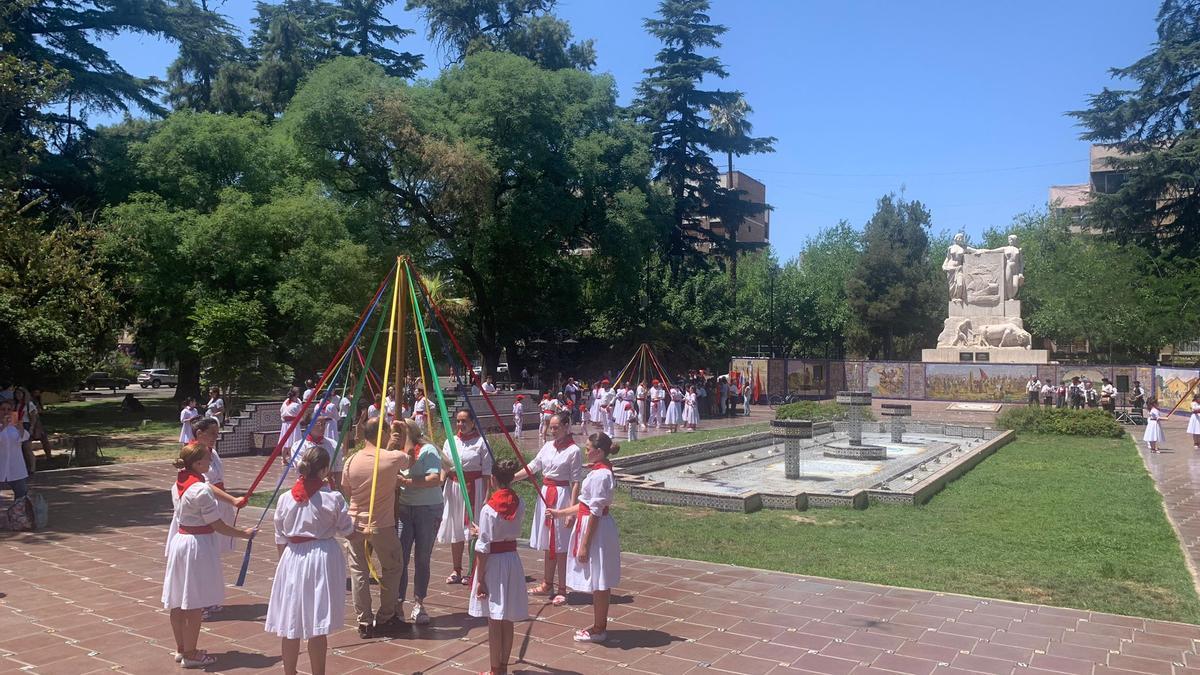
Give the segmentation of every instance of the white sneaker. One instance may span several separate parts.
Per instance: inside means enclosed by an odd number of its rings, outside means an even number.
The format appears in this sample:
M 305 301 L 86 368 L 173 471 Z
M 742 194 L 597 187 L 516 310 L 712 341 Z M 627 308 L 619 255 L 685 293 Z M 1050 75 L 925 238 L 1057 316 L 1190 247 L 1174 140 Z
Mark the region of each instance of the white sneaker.
M 426 625 L 430 623 L 430 618 L 421 603 L 414 603 L 414 606 L 410 615 L 410 618 L 413 623 L 419 625 Z

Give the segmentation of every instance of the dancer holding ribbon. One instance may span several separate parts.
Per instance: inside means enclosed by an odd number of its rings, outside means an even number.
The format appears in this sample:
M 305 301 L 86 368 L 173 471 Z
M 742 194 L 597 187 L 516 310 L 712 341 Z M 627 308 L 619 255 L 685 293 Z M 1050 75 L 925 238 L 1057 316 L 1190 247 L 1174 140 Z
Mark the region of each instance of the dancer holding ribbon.
M 265 631 L 281 637 L 284 674 L 296 674 L 301 640 L 307 640 L 312 675 L 325 675 L 327 636 L 344 626 L 346 562 L 342 550 L 335 537 L 364 536 L 356 532 L 343 495 L 330 489 L 328 483 L 331 456 L 321 444 L 313 444 L 304 449 L 297 466 L 298 479 L 292 489 L 279 495 L 274 516 L 275 540 L 280 556 L 273 582 L 266 616 Z
M 529 619 L 528 599 L 522 562 L 517 552 L 517 541 L 523 523 L 524 503 L 510 487 L 518 466 L 513 459 L 499 461 L 494 469 L 494 478 L 498 488 L 487 501 L 480 513 L 475 550 L 478 554 L 477 571 L 474 577 L 468 612 L 473 617 L 488 617 L 488 638 L 491 673 L 506 673 L 513 645 L 514 622 Z
M 174 465 L 179 471 L 171 493 L 174 507 L 173 527 L 176 531 L 169 538 L 167 548 L 167 562 L 161 598 L 164 608 L 170 609 L 170 621 L 176 644 L 175 661 L 190 669 L 207 667 L 217 661 L 214 657 L 197 648 L 203 608 L 221 604 L 224 599 L 224 581 L 222 577 L 220 555 L 214 533 L 249 539 L 258 531 L 254 528 L 238 529 L 224 522 L 219 514 L 218 495 L 202 474 L 210 469 L 211 454 L 208 448 L 198 442 L 183 446 Z M 237 506 L 244 506 L 244 498 L 237 501 Z
M 450 544 L 453 572 L 446 580 L 447 584 L 470 583 L 470 576 L 463 575 L 463 555 L 471 524 L 478 522 L 485 495 L 490 487 L 492 472 L 492 458 L 485 446 L 485 442 L 468 410 L 459 410 L 455 416 L 457 450 L 469 493 L 469 501 L 474 512 L 473 517 L 467 513 L 462 490 L 454 475 L 454 461 L 449 438 L 445 441 L 442 451 L 442 466 L 448 477 L 443 488 L 443 508 L 441 524 L 437 534 L 437 543 Z
M 542 498 L 536 506 L 529 543 L 532 549 L 546 551 L 544 561 L 544 581 L 532 592 L 550 596 L 554 605 L 558 606 L 566 603 L 565 594 L 555 592 L 555 579 L 565 582 L 567 545 L 572 521 L 564 522 L 546 510 L 545 504 L 551 504 L 553 509 L 562 509 L 575 504 L 578 498 L 583 471 L 582 453 L 569 433 L 570 418 L 566 413 L 560 413 L 551 417 L 548 428 L 551 438 L 540 450 L 535 458 L 515 476 L 514 480 L 521 481 L 533 474 L 542 473 Z
M 601 643 L 607 639 L 607 624 L 611 590 L 620 582 L 620 547 L 618 531 L 609 511 L 614 499 L 615 480 L 612 471 L 611 456 L 618 453 L 619 447 L 607 434 L 597 433 L 590 436 L 586 445 L 590 472 L 583 480 L 577 504 L 565 508 L 550 510 L 555 517 L 577 517 L 571 537 L 568 567 L 565 580 L 568 588 L 592 593 L 594 621 L 591 627 L 576 631 L 574 641 Z

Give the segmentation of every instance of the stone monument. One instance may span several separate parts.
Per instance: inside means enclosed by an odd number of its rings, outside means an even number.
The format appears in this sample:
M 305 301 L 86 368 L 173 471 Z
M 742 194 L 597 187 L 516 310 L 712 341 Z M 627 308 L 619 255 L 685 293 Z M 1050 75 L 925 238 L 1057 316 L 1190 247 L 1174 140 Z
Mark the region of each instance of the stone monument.
M 1048 363 L 1048 351 L 1031 349 L 1031 336 L 1023 327 L 1019 294 L 1024 282 L 1023 261 L 1016 235 L 1008 236 L 1008 245 L 993 249 L 974 249 L 964 244 L 965 236 L 959 232 L 948 250 L 941 269 L 946 272 L 949 294 L 948 315 L 935 349 L 922 349 L 922 361 L 939 363 L 980 362 L 1011 363 Z

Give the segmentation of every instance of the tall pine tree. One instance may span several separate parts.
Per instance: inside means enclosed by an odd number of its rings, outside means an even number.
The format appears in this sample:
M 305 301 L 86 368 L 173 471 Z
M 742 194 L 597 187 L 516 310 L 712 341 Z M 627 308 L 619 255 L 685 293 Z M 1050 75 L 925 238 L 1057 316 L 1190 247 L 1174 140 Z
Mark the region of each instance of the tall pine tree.
M 205 0 L 198 4 L 192 0 L 176 0 L 171 16 L 173 32 L 180 45 L 179 55 L 169 67 L 167 73 L 167 99 L 174 110 L 187 109 L 199 111 L 215 111 L 213 90 L 222 68 L 229 64 L 238 63 L 246 58 L 246 51 L 234 26 L 222 15 L 208 8 Z

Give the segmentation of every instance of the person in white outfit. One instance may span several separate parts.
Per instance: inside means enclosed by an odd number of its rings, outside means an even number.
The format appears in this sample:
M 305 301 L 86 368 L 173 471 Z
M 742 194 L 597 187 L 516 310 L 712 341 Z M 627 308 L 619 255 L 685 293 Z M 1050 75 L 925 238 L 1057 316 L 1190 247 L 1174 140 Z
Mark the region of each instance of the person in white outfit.
M 213 534 L 251 539 L 258 530 L 252 528 L 238 529 L 224 522 L 218 512 L 218 497 L 202 474 L 210 469 L 211 453 L 207 448 L 196 442 L 182 447 L 174 465 L 179 470 L 172 490 L 174 535 L 169 538 L 161 602 L 170 612 L 170 621 L 176 645 L 174 660 L 187 669 L 206 668 L 216 663 L 216 658 L 197 648 L 203 607 L 221 604 L 224 598 L 224 583 L 219 552 Z M 239 507 L 245 504 L 244 498 L 237 501 Z
M 575 503 L 578 497 L 583 471 L 583 454 L 569 433 L 570 417 L 563 412 L 551 417 L 549 428 L 551 437 L 525 469 L 517 473 L 515 480 L 525 480 L 531 474 L 542 474 L 541 499 L 536 503 L 529 544 L 532 549 L 544 551 L 544 581 L 532 592 L 550 596 L 554 605 L 564 605 L 567 599 L 562 592 L 555 593 L 555 580 L 565 583 L 567 546 L 570 533 L 570 523 L 554 517 L 545 510 L 547 503 L 552 508 L 564 508 Z
M 450 544 L 453 573 L 446 580 L 447 584 L 469 583 L 469 576 L 464 576 L 463 559 L 465 546 L 471 525 L 477 524 L 484 501 L 490 487 L 493 461 L 485 442 L 468 410 L 459 410 L 455 416 L 456 448 L 467 485 L 472 512 L 468 518 L 462 489 L 457 479 L 449 441 L 445 441 L 442 450 L 442 467 L 447 477 L 443 489 L 443 513 L 436 540 L 442 544 Z
M 512 408 L 513 416 L 513 434 L 518 439 L 522 438 L 523 432 L 523 427 L 522 418 L 524 410 L 524 394 L 518 394 L 515 398 Z
M 279 437 L 279 441 L 285 449 L 290 448 L 302 437 L 304 429 L 298 420 L 302 409 L 302 403 L 299 397 L 300 393 L 298 388 L 294 387 L 289 390 L 288 396 L 281 405 L 280 410 L 281 427 Z
M 554 404 L 549 393 L 544 393 L 539 404 L 539 423 L 538 438 L 544 443 L 547 437 L 547 429 L 550 418 L 554 413 Z
M 615 408 L 617 400 L 617 393 L 615 389 L 608 387 L 608 382 L 606 379 L 602 384 L 600 404 L 600 410 L 602 426 L 603 431 L 611 437 L 615 432 Z
M 196 408 L 196 400 L 192 397 L 188 397 L 185 401 L 184 406 L 180 412 L 180 417 L 181 429 L 179 437 L 179 444 L 185 445 L 191 442 L 195 439 L 195 433 L 193 422 L 200 417 L 200 413 Z
M 683 403 L 683 409 L 681 418 L 684 425 L 687 430 L 692 431 L 696 430 L 699 421 L 698 406 L 698 401 L 695 386 L 689 385 L 687 392 L 684 396 Z
M 210 399 L 206 405 L 205 417 L 216 419 L 219 425 L 223 425 L 225 417 L 225 405 L 219 388 L 214 386 L 210 390 Z
M 434 404 L 424 394 L 423 390 L 417 389 L 415 396 L 415 401 L 413 406 L 412 417 L 420 426 L 423 433 L 429 434 L 429 416 L 434 413 L 435 408 Z
M 664 426 L 668 427 L 668 432 L 671 433 L 678 431 L 678 427 L 682 420 L 682 404 L 684 400 L 684 394 L 676 385 L 670 385 L 667 395 L 669 399 L 664 418 Z
M 480 512 L 475 549 L 477 556 L 477 566 L 471 591 L 468 612 L 471 616 L 488 618 L 490 673 L 506 673 L 513 645 L 514 633 L 514 621 L 528 620 L 528 597 L 523 566 L 517 550 L 517 540 L 520 535 L 524 513 L 524 503 L 510 486 L 518 467 L 514 460 L 506 459 L 497 463 L 493 470 L 493 477 L 497 487 Z
M 603 643 L 607 638 L 608 611 L 612 590 L 620 581 L 621 554 L 618 530 L 609 512 L 614 500 L 615 481 L 610 457 L 619 452 L 619 447 L 606 434 L 593 434 L 587 441 L 587 458 L 590 470 L 583 481 L 577 505 L 551 511 L 555 517 L 576 518 L 569 550 L 566 583 L 570 589 L 593 593 L 593 625 L 575 632 L 574 641 Z
M 665 391 L 660 385 L 659 381 L 656 379 L 651 381 L 651 386 L 649 395 L 650 403 L 649 423 L 656 429 L 660 428 L 664 413 L 663 404 L 665 397 Z
M 1191 404 L 1191 412 L 1186 432 L 1192 436 L 1194 450 L 1200 450 L 1200 395 L 1195 395 Z
M 297 468 L 298 479 L 292 489 L 279 495 L 274 516 L 275 541 L 280 556 L 273 582 L 266 615 L 265 631 L 281 637 L 284 672 L 288 675 L 296 674 L 301 641 L 306 640 L 312 675 L 325 675 L 327 636 L 344 626 L 347 569 L 342 547 L 334 537 L 363 536 L 356 532 L 343 493 L 331 490 L 327 482 L 331 458 L 326 449 L 316 444 L 308 448 L 299 460 Z
M 1143 436 L 1143 441 L 1146 442 L 1151 452 L 1155 454 L 1159 452 L 1158 444 L 1165 441 L 1165 437 L 1162 429 L 1160 419 L 1165 415 L 1161 415 L 1157 407 L 1157 402 L 1155 398 L 1150 398 L 1147 403 L 1149 410 L 1147 416 L 1147 424 Z

